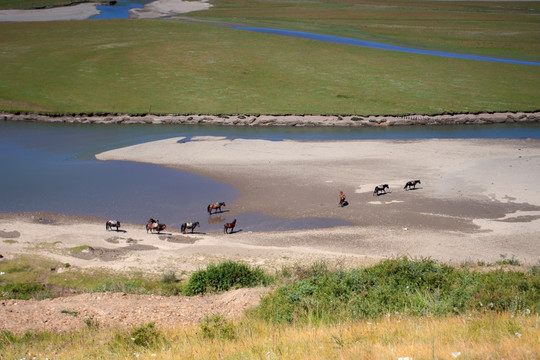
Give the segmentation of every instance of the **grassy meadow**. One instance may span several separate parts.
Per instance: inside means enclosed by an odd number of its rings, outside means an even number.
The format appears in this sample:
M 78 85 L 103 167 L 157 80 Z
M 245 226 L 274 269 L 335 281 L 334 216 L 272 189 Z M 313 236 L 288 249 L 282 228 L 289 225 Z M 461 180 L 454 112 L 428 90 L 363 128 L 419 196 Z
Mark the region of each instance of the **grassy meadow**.
M 378 50 L 235 30 L 222 24 L 254 25 L 315 32 L 414 47 L 534 61 L 540 61 L 540 21 L 537 15 L 540 8 L 539 2 L 479 2 L 467 3 L 403 1 L 258 2 L 234 0 L 216 2 L 210 10 L 184 15 L 210 21 L 199 23 L 176 20 L 124 20 L 66 21 L 45 23 L 0 23 L 0 109 L 7 111 L 29 111 L 59 113 L 232 113 L 393 114 L 498 111 L 532 111 L 540 109 L 540 67 L 463 60 Z

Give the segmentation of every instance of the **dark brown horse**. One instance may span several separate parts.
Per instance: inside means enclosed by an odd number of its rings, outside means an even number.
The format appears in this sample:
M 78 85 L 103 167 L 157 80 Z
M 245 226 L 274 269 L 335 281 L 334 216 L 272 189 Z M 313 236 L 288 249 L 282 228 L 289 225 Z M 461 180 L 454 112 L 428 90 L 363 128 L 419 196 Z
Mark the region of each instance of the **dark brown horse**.
M 106 230 L 112 230 L 113 227 L 117 228 L 116 229 L 116 231 L 118 231 L 121 224 L 120 225 L 120 221 L 116 220 L 108 220 L 106 223 Z
M 223 202 L 219 202 L 219 203 L 210 204 L 207 206 L 207 210 L 209 214 L 212 214 L 213 209 L 214 210 L 216 214 L 217 213 L 219 209 L 219 212 L 222 212 L 222 207 L 223 207 L 227 205 Z
M 236 224 L 236 219 L 233 220 L 233 221 L 229 223 L 225 223 L 224 226 L 224 233 L 231 233 L 234 231 L 234 228 Z M 229 231 L 230 228 L 230 232 Z
M 412 180 L 414 181 L 409 181 L 405 184 L 404 189 L 407 190 L 416 189 L 416 185 L 419 184 L 421 184 L 421 181 L 419 180 Z
M 188 223 L 183 223 L 181 226 L 181 232 L 184 233 L 185 233 L 187 229 L 190 229 L 192 234 L 194 230 L 197 226 L 201 225 L 198 223 L 200 222 L 186 222 Z
M 386 189 L 389 189 L 389 185 L 387 184 L 382 184 L 384 185 L 379 185 L 375 187 L 373 194 L 373 196 L 375 195 L 379 196 L 381 194 L 387 194 Z
M 154 223 L 150 222 L 146 224 L 146 228 L 147 234 L 149 230 L 152 234 L 154 230 L 155 231 L 159 234 L 162 231 L 166 229 L 166 224 L 162 224 L 155 222 Z

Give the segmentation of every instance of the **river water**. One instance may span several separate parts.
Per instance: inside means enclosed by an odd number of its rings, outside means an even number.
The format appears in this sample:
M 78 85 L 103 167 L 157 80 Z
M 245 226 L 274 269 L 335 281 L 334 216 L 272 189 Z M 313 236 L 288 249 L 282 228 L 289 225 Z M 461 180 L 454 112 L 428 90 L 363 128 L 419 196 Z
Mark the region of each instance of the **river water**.
M 93 16 L 88 19 L 92 20 L 115 19 L 128 19 L 130 16 L 129 10 L 136 8 L 141 8 L 152 0 L 118 0 L 115 5 L 98 5 L 96 9 L 100 11 L 100 14 Z
M 95 125 L 0 122 L 0 212 L 48 211 L 73 215 L 90 215 L 143 224 L 151 217 L 156 218 L 170 226 L 179 227 L 184 221 L 198 221 L 202 224 L 201 231 L 216 231 L 222 229 L 222 223 L 229 218 L 227 212 L 209 217 L 206 211 L 207 204 L 222 200 L 230 205 L 239 195 L 239 191 L 231 185 L 222 183 L 200 176 L 154 165 L 115 161 L 103 162 L 94 159 L 96 153 L 120 147 L 172 137 L 185 136 L 188 142 L 192 136 L 224 136 L 228 138 L 248 138 L 278 141 L 286 139 L 307 140 L 459 138 L 540 138 L 540 124 L 515 125 L 449 126 L 422 127 L 418 126 L 378 128 L 285 128 L 155 125 Z M 284 220 L 253 213 L 235 215 L 245 231 L 283 230 L 348 225 L 344 221 L 332 219 L 316 219 Z

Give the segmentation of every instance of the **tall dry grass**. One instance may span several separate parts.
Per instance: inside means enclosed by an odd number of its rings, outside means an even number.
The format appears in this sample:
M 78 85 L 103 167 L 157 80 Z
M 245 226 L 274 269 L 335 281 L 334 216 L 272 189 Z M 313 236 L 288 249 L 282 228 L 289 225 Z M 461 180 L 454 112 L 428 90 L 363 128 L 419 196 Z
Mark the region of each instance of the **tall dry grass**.
M 425 359 L 537 359 L 540 355 L 540 319 L 538 315 L 495 313 L 487 313 L 443 318 L 390 316 L 370 321 L 353 321 L 335 325 L 306 326 L 288 325 L 271 325 L 257 320 L 245 319 L 238 322 L 225 322 L 215 328 L 214 337 L 197 325 L 167 329 L 156 328 L 159 334 L 158 339 L 153 345 L 137 346 L 132 339 L 133 329 L 95 329 L 85 328 L 75 334 L 50 334 L 31 336 L 24 342 L 21 337 L 7 344 L 3 335 L 2 359 L 16 359 L 27 358 L 46 359 L 231 359 L 395 359 L 402 358 Z M 226 326 L 234 330 L 221 336 L 219 326 Z

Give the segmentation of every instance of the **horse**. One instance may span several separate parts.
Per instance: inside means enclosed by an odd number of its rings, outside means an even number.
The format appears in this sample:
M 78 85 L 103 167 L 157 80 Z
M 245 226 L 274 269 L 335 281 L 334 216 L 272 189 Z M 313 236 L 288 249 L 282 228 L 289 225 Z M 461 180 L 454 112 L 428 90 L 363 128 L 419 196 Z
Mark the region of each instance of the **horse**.
M 112 230 L 113 227 L 117 228 L 116 229 L 116 231 L 118 231 L 120 226 L 121 226 L 120 221 L 116 220 L 108 220 L 106 223 L 106 230 Z
M 157 231 L 158 234 L 162 231 L 166 229 L 166 225 L 165 224 L 161 224 L 158 222 L 149 222 L 146 224 L 146 228 L 147 234 L 149 230 L 152 234 L 154 230 Z
M 405 184 L 404 189 L 407 190 L 416 189 L 416 185 L 419 184 L 421 184 L 421 181 L 419 180 L 412 180 L 414 181 L 409 181 Z
M 388 184 L 382 184 L 384 185 L 379 185 L 374 188 L 373 196 L 375 195 L 379 196 L 380 195 L 379 192 L 382 192 L 384 194 L 386 193 L 386 189 L 390 188 Z
M 190 229 L 192 234 L 194 230 L 197 226 L 201 225 L 198 223 L 200 222 L 186 222 L 181 225 L 181 232 L 184 233 L 186 232 L 186 229 Z
M 217 202 L 219 203 L 209 204 L 207 207 L 207 212 L 210 214 L 212 214 L 212 210 L 216 210 L 215 211 L 216 214 L 219 209 L 219 212 L 222 212 L 222 207 L 226 206 L 225 202 Z
M 232 233 L 236 224 L 236 219 L 233 220 L 233 221 L 229 223 L 225 223 L 224 226 L 224 233 Z M 228 232 L 229 230 L 230 228 L 230 232 Z

